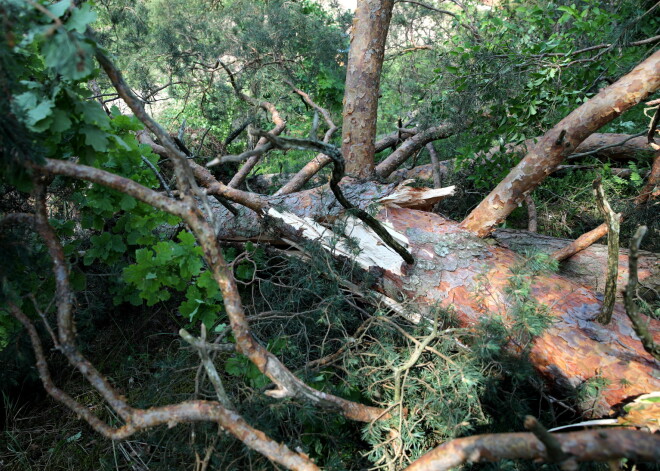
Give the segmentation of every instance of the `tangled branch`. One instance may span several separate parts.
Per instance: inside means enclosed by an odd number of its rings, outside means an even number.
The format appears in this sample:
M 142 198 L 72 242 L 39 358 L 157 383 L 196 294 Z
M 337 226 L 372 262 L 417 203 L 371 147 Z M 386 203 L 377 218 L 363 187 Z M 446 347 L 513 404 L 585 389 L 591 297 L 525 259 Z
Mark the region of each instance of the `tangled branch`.
M 344 176 L 345 170 L 345 163 L 340 151 L 334 146 L 323 142 L 301 139 L 276 137 L 264 132 L 257 131 L 257 135 L 265 137 L 278 148 L 306 150 L 310 149 L 318 151 L 326 155 L 331 158 L 334 166 L 330 183 L 330 187 L 335 197 L 344 208 L 352 212 L 375 232 L 384 242 L 401 256 L 406 263 L 413 264 L 414 260 L 412 256 L 401 244 L 397 242 L 381 224 L 372 216 L 365 211 L 355 206 L 346 199 L 339 187 L 339 183 Z

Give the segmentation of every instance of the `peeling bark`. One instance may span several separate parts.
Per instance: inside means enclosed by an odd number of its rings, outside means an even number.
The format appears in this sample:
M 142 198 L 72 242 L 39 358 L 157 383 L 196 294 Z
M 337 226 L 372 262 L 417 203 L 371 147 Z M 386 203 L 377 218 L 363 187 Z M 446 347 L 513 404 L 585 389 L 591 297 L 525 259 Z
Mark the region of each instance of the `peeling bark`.
M 557 322 L 535 341 L 529 358 L 540 373 L 556 384 L 576 388 L 585 381 L 599 374 L 610 382 L 599 403 L 588 414 L 600 415 L 625 398 L 660 388 L 660 380 L 654 376 L 657 364 L 642 348 L 621 305 L 617 303 L 610 325 L 602 326 L 595 321 L 603 303 L 593 292 L 558 275 L 538 276 L 533 286 L 533 294 L 537 302 L 547 305 Z M 486 316 L 500 313 L 506 320 L 508 302 L 504 293 L 510 276 L 510 269 L 518 260 L 517 256 L 507 249 L 490 245 L 469 234 L 454 223 L 434 214 L 402 209 L 389 209 L 384 215 L 394 228 L 407 236 L 417 263 L 404 277 L 395 277 L 386 272 L 383 276 L 382 291 L 394 299 L 413 299 L 422 309 L 437 303 L 446 307 L 453 306 L 463 325 L 473 325 Z M 655 338 L 660 340 L 660 323 L 655 321 L 651 328 Z M 627 378 L 631 383 L 622 384 L 621 378 Z M 482 292 L 485 279 L 487 292 Z
M 374 141 L 376 133 L 376 120 L 378 104 L 380 77 L 387 34 L 394 4 L 394 0 L 363 0 L 358 3 L 353 22 L 351 43 L 349 53 L 345 88 L 342 135 L 342 153 L 347 163 L 346 171 L 348 175 L 363 178 L 370 176 L 374 169 Z
M 462 227 L 471 231 L 481 237 L 488 235 L 514 210 L 527 194 L 532 191 L 582 142 L 591 134 L 620 115 L 625 111 L 638 103 L 660 87 L 660 51 L 657 51 L 614 84 L 604 89 L 594 97 L 572 112 L 544 135 L 525 157 L 470 214 L 462 223 Z

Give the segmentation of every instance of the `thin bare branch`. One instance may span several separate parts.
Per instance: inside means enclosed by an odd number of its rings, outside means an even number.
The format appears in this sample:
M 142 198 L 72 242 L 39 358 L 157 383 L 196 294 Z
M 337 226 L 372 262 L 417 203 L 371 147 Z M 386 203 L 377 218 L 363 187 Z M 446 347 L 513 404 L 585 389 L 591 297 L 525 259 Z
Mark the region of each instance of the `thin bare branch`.
M 524 424 L 525 428 L 533 433 L 544 445 L 550 462 L 556 463 L 560 463 L 565 471 L 568 471 L 565 466 L 570 463 L 570 467 L 576 469 L 577 466 L 570 456 L 564 453 L 560 443 L 555 436 L 548 432 L 548 430 L 540 424 L 536 418 L 528 415 L 525 419 Z
M 299 190 L 317 173 L 333 160 L 331 158 L 321 153 L 319 153 L 307 164 L 288 182 L 274 194 L 277 196 L 289 194 Z M 332 119 L 330 112 L 313 101 L 309 95 L 296 87 L 289 81 L 285 81 L 303 100 L 307 104 L 321 114 L 328 127 L 323 139 L 323 143 L 330 143 L 331 139 L 338 129 Z
M 254 149 L 248 150 L 237 155 L 228 155 L 217 157 L 206 163 L 206 167 L 212 167 L 218 165 L 229 163 L 239 163 L 255 157 L 259 158 L 265 153 L 272 149 L 274 147 L 268 142 L 260 145 L 257 145 Z
M 408 3 L 416 5 L 437 13 L 445 15 L 450 16 L 456 20 L 460 26 L 468 30 L 474 37 L 477 41 L 481 41 L 481 37 L 477 28 L 470 24 L 465 23 L 461 21 L 458 15 L 450 11 L 446 10 L 442 10 L 422 2 L 411 0 L 397 0 L 396 3 Z
M 383 417 L 383 412 L 380 408 L 367 406 L 357 403 L 313 389 L 300 380 L 273 355 L 253 338 L 245 317 L 237 286 L 231 271 L 225 261 L 214 230 L 201 216 L 193 199 L 191 204 L 188 199 L 181 201 L 172 200 L 131 180 L 94 168 L 63 161 L 47 159 L 45 165 L 37 167 L 51 173 L 70 176 L 98 183 L 130 195 L 159 209 L 181 217 L 193 231 L 204 251 L 205 259 L 223 295 L 225 306 L 236 341 L 237 350 L 248 357 L 262 373 L 268 377 L 277 385 L 277 389 L 265 393 L 276 398 L 293 397 L 305 400 L 318 406 L 340 411 L 349 419 L 368 422 Z M 244 201 L 248 204 L 255 204 L 254 209 L 259 212 L 265 207 L 258 201 Z M 242 193 L 235 189 L 228 189 L 227 194 Z
M 375 154 L 379 153 L 389 148 L 395 149 L 399 144 L 418 133 L 420 129 L 414 128 L 410 129 L 399 129 L 378 139 L 374 144 L 375 148 Z
M 422 148 L 430 142 L 440 139 L 444 139 L 452 136 L 455 132 L 455 127 L 450 124 L 441 124 L 441 125 L 429 128 L 418 133 L 404 142 L 401 146 L 375 167 L 375 173 L 382 178 L 386 178 L 418 150 Z
M 154 120 L 147 114 L 140 99 L 136 97 L 124 80 L 121 73 L 104 53 L 98 48 L 96 54 L 97 60 L 108 76 L 119 94 L 140 121 L 144 123 L 149 130 L 159 139 L 166 151 L 168 156 L 174 161 L 178 163 L 175 167 L 175 174 L 177 178 L 179 190 L 186 193 L 196 187 L 192 173 L 188 170 L 185 164 L 187 157 L 182 151 L 180 151 L 168 133 Z
M 78 350 L 75 341 L 75 324 L 72 309 L 73 296 L 70 288 L 68 264 L 60 241 L 48 220 L 46 204 L 46 191 L 44 182 L 36 181 L 34 188 L 36 229 L 43 240 L 51 257 L 56 289 L 57 323 L 59 344 L 58 348 L 67 358 L 70 364 L 79 370 L 85 378 L 103 397 L 125 421 L 130 416 L 132 411 L 125 401 L 114 389 L 110 384 Z
M 567 259 L 579 252 L 587 248 L 606 235 L 608 230 L 607 224 L 605 222 L 596 228 L 582 235 L 562 249 L 556 251 L 550 256 L 559 262 Z
M 238 98 L 254 106 L 262 108 L 270 114 L 272 123 L 276 126 L 268 132 L 274 135 L 279 135 L 286 127 L 286 122 L 281 116 L 276 108 L 272 103 L 265 101 L 261 101 L 249 96 L 242 92 L 231 69 L 223 62 L 219 60 L 218 63 L 225 71 L 228 75 L 232 86 Z M 237 161 L 247 160 L 240 169 L 229 182 L 228 186 L 232 188 L 237 188 L 243 183 L 249 174 L 259 161 L 264 153 L 271 148 L 264 147 L 268 141 L 262 138 L 256 143 L 255 150 L 259 149 L 259 152 L 239 160 Z
M 151 170 L 155 175 L 160 182 L 167 194 L 169 198 L 173 197 L 171 189 L 159 171 L 145 156 L 141 156 L 142 160 Z
M 247 207 L 259 213 L 265 206 L 266 202 L 265 198 L 259 195 L 242 191 L 237 189 L 231 188 L 220 182 L 204 167 L 190 160 L 187 163 L 190 167 L 197 181 L 205 188 L 206 194 L 217 195 Z M 139 142 L 150 146 L 154 152 L 162 156 L 167 157 L 167 152 L 165 148 L 155 143 L 151 138 L 146 131 L 141 131 L 136 134 Z M 138 193 L 138 197 L 131 192 L 131 195 L 143 201 L 141 194 L 145 192 L 148 194 L 151 190 L 147 188 L 133 185 L 127 182 L 123 182 L 122 187 Z M 109 182 L 113 177 L 118 178 L 116 175 L 111 174 L 104 176 L 104 181 Z M 61 166 L 60 161 L 51 161 L 52 165 Z M 93 172 L 88 171 L 85 177 L 78 177 L 83 178 L 91 177 Z M 160 201 L 160 204 L 165 205 L 169 204 L 168 200 Z M 151 201 L 144 201 L 155 206 L 153 198 Z M 100 181 L 92 180 L 105 185 L 108 185 Z M 166 210 L 159 206 L 156 206 L 160 209 Z M 73 168 L 68 171 L 73 173 Z M 97 178 L 102 174 L 96 174 Z M 70 176 L 77 177 L 76 175 L 68 175 Z
M 202 322 L 202 338 L 194 338 L 186 329 L 180 329 L 179 334 L 184 340 L 197 350 L 208 377 L 212 384 L 216 392 L 216 395 L 219 401 L 226 409 L 235 410 L 235 408 L 226 392 L 222 381 L 213 362 L 208 354 L 208 345 L 205 338 L 206 334 L 205 326 Z
M 170 427 L 183 422 L 216 422 L 249 447 L 262 454 L 272 461 L 293 470 L 310 471 L 319 471 L 318 467 L 305 456 L 293 452 L 287 447 L 272 440 L 262 432 L 251 427 L 240 415 L 225 408 L 217 402 L 205 401 L 188 401 L 177 404 L 143 410 L 131 409 L 125 425 L 115 428 L 110 427 L 93 414 L 90 409 L 77 402 L 70 396 L 55 386 L 50 375 L 40 339 L 34 326 L 23 312 L 14 303 L 9 303 L 10 312 L 28 331 L 37 362 L 38 374 L 48 394 L 82 418 L 96 431 L 106 437 L 115 440 L 125 439 L 140 431 L 157 426 L 166 424 Z
M 635 138 L 640 137 L 646 135 L 646 131 L 644 131 L 627 137 L 621 141 L 616 143 L 610 144 L 591 150 L 587 152 L 571 154 L 567 159 L 568 160 L 576 159 L 596 154 L 608 149 L 622 146 L 629 141 Z

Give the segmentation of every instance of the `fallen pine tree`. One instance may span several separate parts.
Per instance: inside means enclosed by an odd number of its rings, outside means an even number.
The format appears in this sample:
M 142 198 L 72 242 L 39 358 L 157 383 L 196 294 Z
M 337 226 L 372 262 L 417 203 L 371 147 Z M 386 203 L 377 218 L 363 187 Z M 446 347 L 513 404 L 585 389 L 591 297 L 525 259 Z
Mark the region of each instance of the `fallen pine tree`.
M 273 384 L 263 392 L 275 400 L 290 398 L 343 415 L 347 419 L 370 423 L 405 415 L 400 402 L 393 405 L 365 404 L 315 389 L 304 382 L 252 334 L 233 271 L 224 258 L 220 241 L 252 240 L 302 246 L 307 243 L 319 245 L 338 258 L 353 259 L 370 278 L 370 284 L 357 288 L 383 295 L 390 310 L 401 310 L 414 321 L 426 319 L 437 306 L 453 313 L 462 327 L 467 330 L 493 320 L 510 329 L 518 320 L 513 313 L 518 303 L 526 302 L 543 315 L 544 323 L 510 337 L 506 348 L 515 354 L 526 355 L 537 370 L 556 388 L 571 389 L 598 378 L 604 385 L 596 403 L 579 404 L 583 416 L 602 416 L 633 397 L 658 390 L 657 362 L 640 341 L 622 306 L 617 304 L 610 324 L 603 325 L 595 321 L 603 305 L 597 293 L 582 284 L 548 272 L 513 273 L 525 258 L 487 238 L 515 207 L 589 137 L 592 133 L 660 88 L 660 52 L 654 53 L 625 76 L 590 99 L 545 134 L 503 182 L 460 224 L 427 211 L 441 198 L 450 197 L 452 190 L 411 188 L 374 182 L 374 175 L 386 176 L 404 161 L 409 150 L 453 131 L 448 126 L 410 134 L 409 143 L 379 171 L 374 159 L 378 90 L 386 37 L 394 2 L 362 2 L 356 13 L 354 35 L 349 57 L 341 152 L 325 141 L 280 138 L 284 123 L 266 102 L 251 102 L 270 112 L 275 128 L 266 133 L 255 130 L 252 135 L 261 139 L 255 148 L 236 158 L 256 160 L 271 148 L 311 148 L 332 161 L 333 175 L 329 185 L 304 191 L 291 187 L 272 197 L 238 190 L 239 182 L 224 184 L 202 167 L 192 163 L 182 148 L 151 118 L 110 59 L 98 48 L 92 52 L 121 97 L 158 141 L 153 150 L 164 155 L 176 183 L 176 195 L 163 183 L 163 193 L 110 171 L 77 163 L 74 159 L 25 159 L 33 180 L 34 211 L 3 217 L 2 224 L 20 223 L 35 227 L 53 262 L 57 333 L 49 330 L 53 344 L 103 398 L 120 419 L 109 423 L 54 384 L 35 323 L 10 299 L 7 310 L 27 329 L 37 360 L 38 373 L 49 394 L 84 419 L 96 432 L 117 441 L 154 426 L 211 420 L 266 458 L 291 469 L 319 469 L 306 453 L 279 443 L 246 422 L 228 397 L 213 363 L 204 359 L 206 341 L 180 332 L 185 341 L 198 347 L 208 376 L 213 378 L 217 401 L 195 400 L 149 408 L 135 408 L 81 352 L 76 343 L 75 313 L 68 260 L 61 240 L 48 218 L 47 187 L 56 175 L 99 184 L 178 217 L 194 235 L 214 284 L 221 292 L 236 351 L 244 355 Z M 609 459 L 634 456 L 637 446 L 645 459 L 658 437 L 646 435 L 637 443 L 627 435 L 612 454 L 593 454 L 588 446 L 598 446 L 603 436 L 582 433 L 578 445 L 566 445 L 578 459 Z M 474 438 L 479 453 L 495 446 L 505 450 L 495 458 L 553 458 L 527 436 L 496 439 Z M 660 341 L 660 323 L 650 319 L 651 343 Z M 46 16 L 55 29 L 49 34 L 64 34 L 62 22 Z M 527 454 L 514 452 L 521 445 L 534 449 Z M 90 54 L 90 39 L 81 53 Z M 220 197 L 218 205 L 210 197 Z

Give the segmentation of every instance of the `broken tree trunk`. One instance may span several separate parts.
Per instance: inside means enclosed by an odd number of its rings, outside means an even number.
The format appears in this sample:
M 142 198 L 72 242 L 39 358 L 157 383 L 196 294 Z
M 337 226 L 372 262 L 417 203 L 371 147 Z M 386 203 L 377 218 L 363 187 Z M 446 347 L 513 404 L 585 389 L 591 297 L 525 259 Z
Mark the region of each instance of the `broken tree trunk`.
M 492 244 L 461 228 L 459 224 L 434 214 L 406 208 L 383 206 L 377 217 L 402 242 L 406 243 L 416 260 L 414 265 L 408 266 L 384 244 L 380 244 L 355 220 L 343 225 L 353 231 L 351 237 L 361 243 L 362 253 L 355 259 L 363 268 L 376 276 L 374 289 L 397 301 L 409 300 L 422 315 L 437 305 L 453 309 L 463 326 L 474 326 L 486 317 L 497 315 L 511 323 L 506 290 L 512 267 L 520 261 L 520 256 L 509 249 Z M 584 415 L 595 416 L 604 414 L 627 398 L 656 390 L 660 387 L 656 362 L 643 348 L 633 331 L 629 320 L 620 304 L 616 305 L 611 323 L 607 327 L 594 322 L 602 303 L 596 294 L 584 286 L 559 275 L 543 275 L 534 278 L 532 293 L 537 302 L 546 305 L 556 321 L 544 334 L 534 340 L 530 359 L 538 371 L 554 384 L 574 389 L 595 376 L 609 381 L 597 404 L 584 405 Z M 326 188 L 317 189 L 269 199 L 269 206 L 278 210 L 267 210 L 268 219 L 285 223 L 290 229 L 286 237 L 319 241 L 322 245 L 334 235 L 322 224 L 341 216 L 343 210 Z M 344 193 L 354 204 L 364 207 L 391 193 L 395 187 L 366 182 L 341 185 Z M 268 227 L 258 222 L 252 213 L 245 213 L 221 229 L 220 237 L 262 238 Z M 660 322 L 651 321 L 651 329 L 656 340 L 660 341 Z M 327 249 L 340 256 L 341 251 L 325 243 Z M 271 231 L 270 240 L 279 237 Z M 514 352 L 518 347 L 512 344 Z
M 591 134 L 620 115 L 625 111 L 638 103 L 660 87 L 660 51 L 657 51 L 614 84 L 604 89 L 588 101 L 572 112 L 544 135 L 525 157 L 469 215 L 462 223 L 462 227 L 482 237 L 486 236 L 512 212 L 528 193 L 532 191 L 582 142 Z

